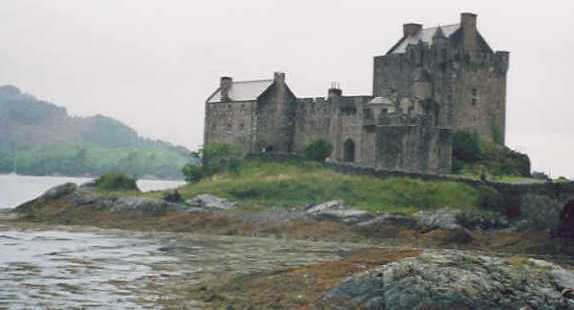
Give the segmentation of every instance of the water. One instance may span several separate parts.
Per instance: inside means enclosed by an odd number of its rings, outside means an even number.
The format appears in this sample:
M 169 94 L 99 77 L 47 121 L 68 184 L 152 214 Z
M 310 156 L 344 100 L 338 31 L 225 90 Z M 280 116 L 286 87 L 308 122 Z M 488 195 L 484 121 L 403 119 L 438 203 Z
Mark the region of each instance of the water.
M 238 275 L 303 265 L 314 262 L 334 260 L 358 246 L 330 243 L 280 240 L 259 238 L 205 236 L 183 233 L 151 233 L 101 229 L 84 227 L 48 226 L 40 224 L 13 223 L 0 220 L 0 309 L 158 309 L 167 303 L 183 309 L 202 309 L 205 305 L 186 296 L 181 296 L 181 287 L 192 287 L 223 275 Z M 81 183 L 86 179 L 0 176 L 0 205 L 13 206 L 33 198 L 53 185 L 71 181 Z M 155 189 L 178 186 L 178 183 L 152 181 L 139 184 L 144 189 Z
M 12 174 L 8 175 L 0 175 L 0 208 L 9 208 L 14 207 L 38 196 L 50 188 L 54 186 L 69 182 L 81 184 L 92 179 L 87 178 L 53 177 L 21 176 Z M 138 180 L 138 186 L 141 190 L 146 191 L 159 190 L 175 188 L 184 184 L 185 182 L 156 180 Z

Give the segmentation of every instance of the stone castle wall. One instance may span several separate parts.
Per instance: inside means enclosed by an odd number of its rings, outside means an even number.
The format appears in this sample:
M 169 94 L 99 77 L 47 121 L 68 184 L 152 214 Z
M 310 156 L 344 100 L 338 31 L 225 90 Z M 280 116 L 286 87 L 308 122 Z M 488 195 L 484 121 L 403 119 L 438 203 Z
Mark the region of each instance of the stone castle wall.
M 206 103 L 205 131 L 204 138 L 204 144 L 207 145 L 211 143 L 219 143 L 236 145 L 243 153 L 250 153 L 255 151 L 255 134 L 257 126 L 256 117 L 256 101 L 245 101 L 243 102 L 224 102 Z
M 320 97 L 318 98 L 306 98 L 298 100 L 295 121 L 294 146 L 293 150 L 296 152 L 302 152 L 307 145 L 319 139 L 330 140 L 330 131 L 333 108 L 330 102 L 326 98 Z
M 408 125 L 386 125 L 377 127 L 376 167 L 381 169 L 395 171 L 436 173 L 449 173 L 451 169 L 451 131 L 447 129 L 443 129 L 435 127 Z

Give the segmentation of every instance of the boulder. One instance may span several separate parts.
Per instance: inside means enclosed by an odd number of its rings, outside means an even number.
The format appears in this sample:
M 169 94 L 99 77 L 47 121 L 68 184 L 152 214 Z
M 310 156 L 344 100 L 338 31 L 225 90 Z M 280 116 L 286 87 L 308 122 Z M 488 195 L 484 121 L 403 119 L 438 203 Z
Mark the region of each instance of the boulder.
M 115 200 L 112 205 L 110 209 L 111 212 L 134 212 L 138 213 L 142 215 L 151 216 L 157 216 L 162 215 L 169 211 L 175 211 L 180 209 L 179 205 L 166 202 L 162 200 L 143 197 L 122 197 Z
M 365 211 L 348 208 L 342 201 L 336 200 L 331 201 L 307 207 L 305 213 L 321 220 L 332 220 L 341 222 L 349 224 L 355 224 L 371 220 L 373 217 L 372 215 Z
M 349 224 L 355 224 L 371 220 L 374 217 L 366 211 L 351 209 L 345 210 L 326 210 L 322 212 L 316 213 L 314 216 L 318 218 L 318 219 L 331 220 L 337 221 Z
M 424 227 L 446 229 L 458 229 L 462 227 L 459 224 L 457 218 L 462 211 L 450 209 L 439 209 L 437 210 L 426 210 L 417 212 L 415 216 L 419 225 Z
M 94 179 L 91 180 L 84 183 L 79 186 L 80 189 L 91 189 L 96 188 L 96 180 Z
M 64 183 L 66 184 L 59 185 L 52 188 L 45 192 L 40 198 L 46 200 L 52 200 L 61 198 L 68 195 L 72 193 L 77 190 L 77 185 L 73 183 Z
M 191 199 L 186 201 L 186 203 L 193 207 L 214 210 L 226 210 L 233 209 L 236 205 L 236 203 L 227 201 L 229 200 L 209 194 L 201 194 Z
M 574 280 L 574 273 L 551 263 L 524 258 L 503 258 L 475 255 L 464 252 L 451 251 L 426 251 L 418 257 L 408 258 L 374 268 L 346 279 L 323 296 L 323 300 L 330 309 L 507 309 L 570 309 L 574 309 L 574 300 L 568 297 Z
M 332 200 L 334 201 L 329 201 L 321 204 L 308 206 L 305 210 L 307 214 L 312 215 L 318 214 L 322 212 L 334 210 L 344 210 L 348 208 L 344 205 L 343 201 L 337 200 Z

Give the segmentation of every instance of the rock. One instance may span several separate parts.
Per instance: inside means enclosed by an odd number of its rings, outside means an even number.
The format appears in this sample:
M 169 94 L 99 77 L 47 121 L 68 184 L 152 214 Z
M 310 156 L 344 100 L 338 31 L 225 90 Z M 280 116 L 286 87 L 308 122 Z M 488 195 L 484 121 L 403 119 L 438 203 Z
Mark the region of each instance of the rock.
M 570 294 L 562 285 L 574 282 L 574 273 L 553 264 L 524 258 L 503 258 L 474 255 L 464 252 L 452 251 L 426 251 L 418 257 L 409 258 L 381 266 L 353 276 L 345 280 L 324 295 L 323 300 L 330 309 L 437 309 L 522 309 L 574 309 L 574 301 L 566 297 Z
M 209 194 L 201 194 L 191 199 L 186 201 L 186 203 L 193 207 L 204 208 L 202 209 L 222 210 L 226 210 L 233 209 L 236 205 L 236 204 L 225 199 Z
M 45 192 L 40 198 L 46 200 L 52 200 L 61 198 L 72 193 L 77 190 L 77 185 L 73 183 L 66 183 L 52 188 Z
M 15 220 L 19 219 L 20 216 L 16 213 L 13 212 L 13 209 L 0 209 L 0 221 L 5 220 Z
M 347 209 L 347 208 L 342 201 L 338 200 L 332 200 L 334 201 L 330 201 L 316 205 L 312 205 L 308 207 L 305 209 L 306 213 L 312 215 L 320 213 L 329 210 L 343 210 Z
M 112 205 L 110 211 L 113 212 L 136 212 L 143 215 L 150 216 L 157 216 L 162 215 L 169 211 L 174 211 L 180 209 L 179 205 L 166 202 L 162 200 L 143 197 L 122 197 L 115 200 Z
M 77 185 L 73 183 L 67 183 L 50 188 L 45 192 L 37 198 L 22 204 L 13 209 L 13 212 L 21 214 L 32 212 L 39 207 L 40 207 L 48 201 L 49 201 L 71 196 L 71 194 L 75 193 L 77 189 Z
M 332 220 L 341 222 L 349 224 L 354 224 L 371 220 L 373 217 L 372 215 L 365 211 L 348 208 L 343 202 L 338 200 L 334 200 L 317 205 L 310 206 L 305 210 L 306 214 L 310 215 L 318 219 L 323 220 Z
M 374 217 L 366 211 L 351 209 L 346 210 L 328 210 L 315 214 L 315 217 L 326 220 L 331 220 L 338 221 L 349 224 L 355 224 L 371 220 Z
M 80 189 L 88 189 L 95 188 L 96 186 L 96 180 L 94 179 L 89 181 L 88 181 L 84 183 L 79 186 Z
M 379 226 L 392 225 L 403 226 L 413 228 L 417 225 L 417 221 L 415 218 L 407 216 L 395 214 L 390 214 L 384 213 L 368 221 L 357 224 L 362 227 L 374 227 Z
M 183 201 L 183 200 L 177 189 L 175 190 L 166 192 L 163 196 L 163 200 L 167 202 L 174 203 L 182 203 Z
M 166 245 L 168 246 L 163 246 L 159 248 L 158 247 L 158 251 L 165 252 L 171 252 L 175 251 L 177 247 L 174 245 Z
M 430 210 L 420 211 L 415 214 L 419 225 L 431 228 L 450 229 L 458 229 L 462 226 L 458 224 L 457 217 L 462 212 L 458 210 L 448 209 L 439 209 L 437 210 Z

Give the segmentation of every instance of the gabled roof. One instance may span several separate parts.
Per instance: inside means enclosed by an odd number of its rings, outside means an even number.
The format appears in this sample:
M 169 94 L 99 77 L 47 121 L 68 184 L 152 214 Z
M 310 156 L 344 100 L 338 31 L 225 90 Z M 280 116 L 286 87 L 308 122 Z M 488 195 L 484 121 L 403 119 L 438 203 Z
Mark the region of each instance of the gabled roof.
M 228 95 L 231 101 L 250 101 L 255 100 L 262 94 L 275 82 L 271 79 L 267 80 L 262 80 L 242 81 L 232 82 L 231 88 Z M 214 94 L 209 97 L 208 101 L 209 103 L 222 101 L 221 88 L 219 88 Z
M 431 46 L 433 42 L 433 38 L 439 29 L 439 27 L 443 34 L 447 39 L 458 30 L 461 28 L 461 24 L 451 24 L 453 25 L 448 25 L 423 29 L 413 36 L 409 36 L 404 38 L 394 47 L 389 52 L 389 54 L 401 54 L 406 52 L 408 45 L 413 44 L 417 44 L 421 41 Z

